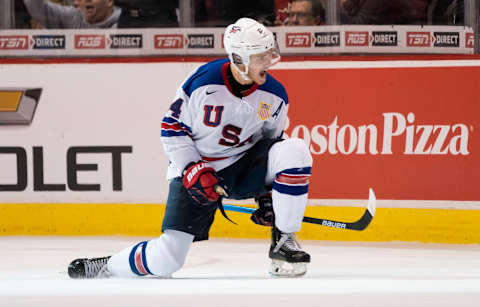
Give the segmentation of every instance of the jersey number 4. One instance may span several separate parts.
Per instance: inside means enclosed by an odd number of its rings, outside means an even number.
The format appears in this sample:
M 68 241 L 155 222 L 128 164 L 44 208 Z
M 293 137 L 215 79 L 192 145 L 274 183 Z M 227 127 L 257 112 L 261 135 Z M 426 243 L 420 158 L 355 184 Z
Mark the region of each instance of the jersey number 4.
M 179 118 L 181 111 L 181 107 L 183 103 L 183 99 L 179 98 L 171 104 L 170 109 L 172 112 L 171 116 L 177 119 L 179 119 Z

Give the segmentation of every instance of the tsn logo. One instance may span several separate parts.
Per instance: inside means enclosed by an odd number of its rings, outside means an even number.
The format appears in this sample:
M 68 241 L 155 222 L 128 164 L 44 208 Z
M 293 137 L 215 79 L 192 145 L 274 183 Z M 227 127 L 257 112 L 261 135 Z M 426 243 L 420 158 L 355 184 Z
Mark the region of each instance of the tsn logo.
M 286 33 L 286 47 L 311 47 L 311 34 L 306 32 L 304 33 Z
M 155 49 L 179 49 L 183 48 L 183 35 L 178 34 L 174 34 L 170 35 L 166 34 L 168 35 L 155 35 L 154 38 L 154 45 Z
M 345 34 L 345 42 L 346 46 L 368 46 L 369 44 L 368 36 L 368 32 L 351 32 L 347 31 Z
M 407 47 L 429 47 L 430 45 L 431 40 L 430 33 L 428 32 L 407 32 Z
M 106 45 L 105 39 L 105 35 L 75 35 L 75 48 L 78 49 L 104 49 Z
M 28 49 L 29 45 L 28 40 L 28 36 L 0 36 L 0 50 L 15 50 Z

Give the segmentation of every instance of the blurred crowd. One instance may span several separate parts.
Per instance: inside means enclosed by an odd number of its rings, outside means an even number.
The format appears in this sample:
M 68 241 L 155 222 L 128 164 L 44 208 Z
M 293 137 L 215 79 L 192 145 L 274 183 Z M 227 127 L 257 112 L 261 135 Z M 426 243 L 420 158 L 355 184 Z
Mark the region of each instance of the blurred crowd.
M 334 20 L 336 24 L 362 24 L 387 25 L 391 24 L 448 25 L 464 25 L 464 0 L 288 0 L 192 0 L 193 7 L 189 8 L 192 22 L 190 24 L 195 27 L 223 27 L 242 17 L 250 17 L 260 21 L 267 26 L 290 26 L 303 25 L 307 26 L 333 24 L 326 21 Z M 16 28 L 54 29 L 71 28 L 134 28 L 177 27 L 182 26 L 179 0 L 15 0 Z M 336 3 L 336 16 L 327 16 L 328 6 L 332 3 Z

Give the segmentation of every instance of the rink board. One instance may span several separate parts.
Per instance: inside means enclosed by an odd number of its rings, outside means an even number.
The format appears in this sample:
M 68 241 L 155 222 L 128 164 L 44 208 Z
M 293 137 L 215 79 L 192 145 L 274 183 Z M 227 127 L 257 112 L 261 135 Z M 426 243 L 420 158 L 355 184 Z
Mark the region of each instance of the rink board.
M 0 204 L 1 222 L 0 235 L 60 235 L 65 236 L 80 235 L 123 235 L 156 237 L 161 234 L 161 223 L 166 205 L 142 204 Z M 381 208 L 377 208 L 377 212 L 370 226 L 364 231 L 353 231 L 329 228 L 317 225 L 303 223 L 302 228 L 298 235 L 301 239 L 318 240 L 351 241 L 410 241 L 440 243 L 480 244 L 480 210 L 458 209 Z M 229 217 L 236 222 L 238 226 L 229 222 L 218 212 L 210 233 L 211 237 L 246 238 L 269 238 L 269 227 L 258 226 L 251 222 L 248 214 L 228 212 Z M 306 212 L 306 216 L 345 221 L 355 221 L 362 215 L 365 209 L 361 207 L 308 206 Z
M 309 199 L 362 199 L 371 186 L 379 199 L 455 201 L 480 201 L 480 137 L 478 90 L 480 86 L 480 58 L 476 57 L 460 59 L 430 59 L 424 56 L 419 59 L 409 57 L 387 58 L 360 57 L 360 60 L 287 61 L 279 63 L 270 73 L 284 84 L 289 96 L 289 113 L 285 136 L 303 138 L 313 157 Z M 158 62 L 153 62 L 73 63 L 54 62 L 15 64 L 0 64 L 0 203 L 166 203 L 168 191 L 166 175 L 168 163 L 160 138 L 161 120 L 172 102 L 177 86 L 202 62 Z M 34 106 L 31 98 L 12 102 L 12 91 L 42 91 Z M 251 136 L 240 132 L 239 142 Z M 195 120 L 202 121 L 206 115 L 200 113 Z M 244 123 L 234 123 L 238 128 Z M 10 111 L 17 106 L 18 112 Z M 261 101 L 251 103 L 260 105 Z
M 391 241 L 413 241 L 447 243 L 480 243 L 480 188 L 480 160 L 479 115 L 480 60 L 477 56 L 458 58 L 417 57 L 381 57 L 329 58 L 282 62 L 270 72 L 285 85 L 289 94 L 289 122 L 286 131 L 287 136 L 301 138 L 307 143 L 314 160 L 309 192 L 309 199 L 347 200 L 364 199 L 370 186 L 374 189 L 378 199 L 411 201 L 424 200 L 442 202 L 437 206 L 404 206 L 393 203 L 379 209 L 370 227 L 361 233 L 305 224 L 299 237 L 318 240 Z M 0 62 L 0 195 L 0 235 L 159 235 L 169 185 L 165 175 L 168 162 L 159 137 L 161 120 L 171 103 L 176 89 L 192 70 L 207 60 L 192 62 L 175 59 L 142 59 L 123 60 L 81 59 L 14 61 Z M 240 226 L 233 225 L 219 216 L 211 232 L 211 236 L 249 238 L 268 237 L 268 229 L 252 224 L 246 214 L 228 213 Z M 322 202 L 312 202 L 305 215 L 353 222 L 363 214 L 362 204 L 323 206 Z M 17 99 L 19 91 L 30 94 Z M 472 202 L 475 206 L 463 206 L 461 202 Z

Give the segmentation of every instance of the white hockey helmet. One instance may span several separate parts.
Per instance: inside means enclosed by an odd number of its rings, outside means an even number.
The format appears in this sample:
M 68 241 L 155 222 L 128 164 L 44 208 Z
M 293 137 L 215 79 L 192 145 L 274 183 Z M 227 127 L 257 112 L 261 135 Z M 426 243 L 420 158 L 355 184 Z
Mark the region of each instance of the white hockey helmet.
M 262 24 L 250 18 L 241 18 L 234 23 L 230 25 L 226 28 L 223 40 L 226 51 L 231 62 L 239 71 L 244 79 L 250 79 L 247 77 L 248 71 L 248 67 L 251 61 L 251 55 L 260 54 L 268 51 L 272 51 L 271 61 L 267 64 L 270 66 L 274 64 L 280 60 L 280 56 L 277 43 L 276 42 L 273 33 Z M 245 64 L 245 71 L 242 70 L 236 65 Z

